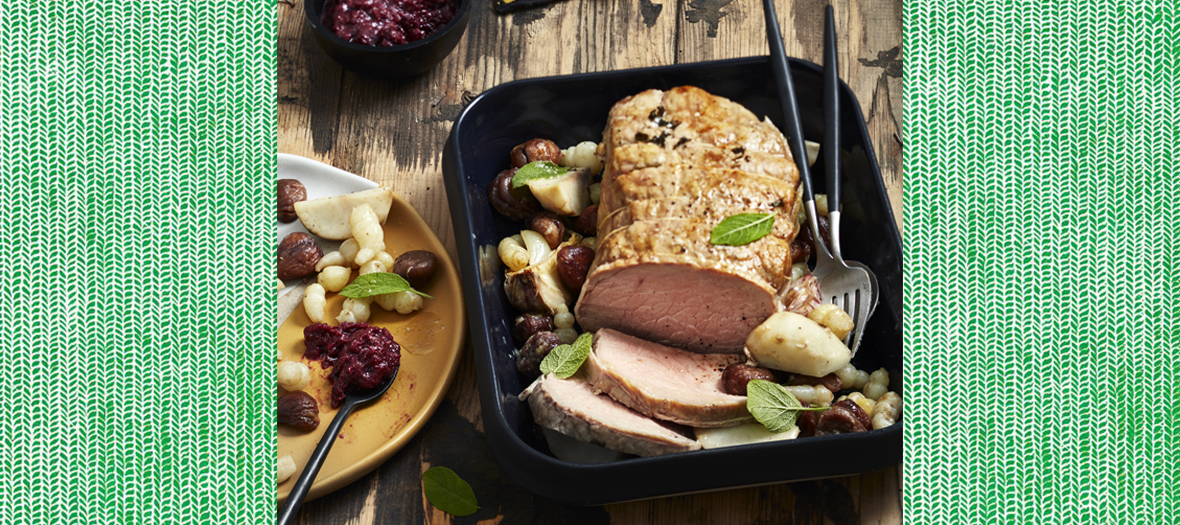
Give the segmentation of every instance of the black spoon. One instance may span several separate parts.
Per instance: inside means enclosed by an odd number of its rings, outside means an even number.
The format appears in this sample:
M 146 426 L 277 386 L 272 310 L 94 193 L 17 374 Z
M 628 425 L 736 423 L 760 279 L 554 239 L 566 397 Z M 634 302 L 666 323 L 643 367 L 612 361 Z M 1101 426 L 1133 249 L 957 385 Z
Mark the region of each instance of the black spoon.
M 296 482 L 279 514 L 278 525 L 288 525 L 293 522 L 295 516 L 317 476 L 345 421 L 355 408 L 379 398 L 388 390 L 394 381 L 400 368 L 400 363 L 387 380 L 377 387 L 348 394 L 338 412 L 329 425 L 299 478 Z

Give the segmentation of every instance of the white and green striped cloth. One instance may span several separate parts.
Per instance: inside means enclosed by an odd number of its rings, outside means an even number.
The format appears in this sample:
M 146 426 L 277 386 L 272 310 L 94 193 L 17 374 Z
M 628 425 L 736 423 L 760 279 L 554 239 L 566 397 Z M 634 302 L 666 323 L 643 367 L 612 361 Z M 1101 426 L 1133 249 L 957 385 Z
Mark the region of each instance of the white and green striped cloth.
M 273 3 L 9 2 L 0 8 L 0 346 L 6 371 L 0 375 L 0 524 L 128 523 L 259 524 L 274 520 L 274 272 L 272 247 L 275 152 L 275 7 Z M 1180 23 L 1174 1 L 1025 2 L 911 0 L 904 2 L 905 53 L 906 451 L 904 494 L 906 520 L 915 523 L 1176 523 L 1180 373 L 1177 244 Z
M 0 9 L 0 351 L 4 371 L 0 376 L 0 523 L 58 525 L 70 523 L 201 524 L 255 525 L 273 520 L 276 506 L 274 393 L 275 301 L 273 208 L 276 140 L 275 4 L 262 2 L 50 2 L 6 2 Z
M 1180 354 L 1177 350 L 1180 278 L 1180 207 L 1178 3 L 1165 1 L 1024 2 L 907 0 L 904 4 L 904 154 L 906 406 L 905 514 L 911 523 L 1177 523 L 1177 463 L 1180 378 Z

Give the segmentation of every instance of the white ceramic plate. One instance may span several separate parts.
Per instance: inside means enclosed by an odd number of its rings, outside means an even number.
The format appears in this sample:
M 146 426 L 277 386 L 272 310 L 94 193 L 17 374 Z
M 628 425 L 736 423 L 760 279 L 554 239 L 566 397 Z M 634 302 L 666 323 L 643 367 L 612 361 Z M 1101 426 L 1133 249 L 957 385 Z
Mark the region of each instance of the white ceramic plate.
M 277 165 L 278 179 L 297 179 L 306 187 L 308 200 L 339 195 L 377 188 L 378 184 L 369 180 L 320 162 L 295 155 L 279 153 Z M 278 222 L 278 242 L 291 233 L 299 231 L 309 233 L 298 219 L 290 223 Z M 337 250 L 341 242 L 327 240 L 316 237 L 317 242 L 325 253 Z M 281 296 L 292 290 L 300 281 L 293 279 L 285 283 L 286 287 L 278 292 Z

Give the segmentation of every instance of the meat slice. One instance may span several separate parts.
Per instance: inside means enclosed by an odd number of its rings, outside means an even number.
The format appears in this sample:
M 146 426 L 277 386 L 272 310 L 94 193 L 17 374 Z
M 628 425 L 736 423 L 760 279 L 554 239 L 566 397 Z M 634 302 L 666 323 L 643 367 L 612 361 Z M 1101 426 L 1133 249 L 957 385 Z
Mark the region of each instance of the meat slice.
M 749 333 L 777 310 L 776 291 L 787 283 L 790 254 L 789 244 L 770 235 L 745 246 L 716 246 L 708 242 L 709 224 L 685 219 L 638 222 L 600 238 L 595 260 L 586 280 L 575 308 L 576 319 L 585 330 L 611 328 L 662 344 L 703 353 L 741 353 Z
M 657 264 L 636 259 L 617 261 L 608 267 L 599 267 L 593 276 L 587 280 L 575 311 L 579 323 L 586 331 L 612 327 L 646 339 L 702 353 L 741 353 L 748 334 L 777 310 L 773 292 L 759 279 L 736 270 L 702 269 L 699 264 L 687 262 Z
M 584 366 L 586 378 L 594 387 L 637 412 L 656 418 L 696 428 L 713 428 L 734 426 L 754 421 L 746 408 L 746 397 L 727 394 L 723 389 L 721 376 L 727 366 L 746 361 L 743 355 L 703 354 L 684 351 L 650 342 L 609 329 L 602 329 L 595 333 L 592 350 Z
M 772 290 L 777 290 L 788 282 L 791 256 L 790 243 L 776 236 L 767 236 L 748 244 L 740 246 L 714 245 L 709 240 L 716 223 L 689 218 L 685 219 L 666 219 L 636 222 L 618 230 L 599 235 L 593 267 L 588 274 L 588 280 L 605 267 L 619 261 L 636 259 L 649 263 L 684 263 L 693 264 L 702 269 L 736 272 L 758 278 Z M 685 292 L 685 299 L 699 295 L 691 287 L 677 291 Z
M 672 430 L 657 421 L 642 415 L 618 403 L 606 395 L 597 394 L 586 380 L 577 375 L 564 380 L 550 374 L 538 379 L 519 396 L 522 401 L 527 401 L 537 424 L 582 441 L 597 444 L 616 451 L 643 456 L 653 456 L 701 449 L 698 442 Z

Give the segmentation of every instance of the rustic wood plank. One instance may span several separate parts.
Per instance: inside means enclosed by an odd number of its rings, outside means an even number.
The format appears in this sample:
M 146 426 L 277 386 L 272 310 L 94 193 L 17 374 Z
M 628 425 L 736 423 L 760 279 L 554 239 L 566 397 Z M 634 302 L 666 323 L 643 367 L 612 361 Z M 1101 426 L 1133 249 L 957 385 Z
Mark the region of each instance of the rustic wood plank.
M 514 79 L 762 55 L 767 55 L 761 2 L 725 0 L 565 0 L 524 12 L 496 16 L 487 4 L 475 5 L 467 31 L 455 51 L 434 70 L 418 78 L 400 81 L 374 81 L 343 70 L 319 50 L 303 17 L 303 5 L 279 2 L 278 151 L 314 158 L 392 187 L 419 211 L 455 257 L 455 240 L 441 178 L 440 153 L 452 123 L 467 102 L 484 90 Z M 308 503 L 300 517 L 301 523 L 331 524 L 572 522 L 577 523 L 901 523 L 901 473 L 898 467 L 859 476 L 741 489 L 589 508 L 569 507 L 536 498 L 504 477 L 492 460 L 483 437 L 473 358 L 467 350 L 441 410 L 406 448 L 372 474 L 325 498 Z M 899 0 L 840 0 L 833 2 L 841 35 L 841 77 L 852 87 L 866 118 L 896 217 L 901 225 L 901 8 Z M 422 498 L 418 475 L 430 463 L 471 469 L 463 476 L 474 484 L 482 502 L 495 507 L 459 521 L 437 512 Z M 776 1 L 788 54 L 819 63 L 822 51 L 823 3 Z

